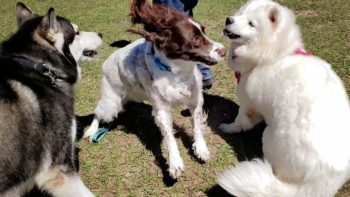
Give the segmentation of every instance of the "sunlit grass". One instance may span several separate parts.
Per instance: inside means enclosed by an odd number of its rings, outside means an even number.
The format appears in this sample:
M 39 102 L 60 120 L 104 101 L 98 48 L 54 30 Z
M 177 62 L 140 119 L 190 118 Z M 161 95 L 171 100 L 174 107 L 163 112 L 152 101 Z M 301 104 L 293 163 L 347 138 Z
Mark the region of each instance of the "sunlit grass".
M 115 131 L 110 133 L 98 144 L 92 144 L 83 139 L 79 144 L 82 149 L 81 154 L 81 169 L 80 173 L 83 179 L 96 195 L 104 196 L 204 196 L 208 194 L 208 190 L 212 189 L 216 183 L 217 176 L 227 167 L 237 162 L 238 150 L 245 152 L 254 152 L 256 147 L 253 139 L 252 143 L 246 143 L 246 138 L 241 136 L 222 136 L 208 128 L 206 138 L 212 154 L 211 160 L 206 164 L 201 164 L 192 157 L 187 147 L 191 146 L 191 137 L 187 142 L 183 136 L 177 138 L 180 152 L 186 166 L 186 170 L 182 177 L 174 185 L 166 186 L 163 180 L 164 174 L 161 168 L 164 163 L 159 164 L 161 157 L 168 158 L 160 141 L 159 131 L 155 129 L 149 111 L 145 110 L 145 114 L 137 114 L 126 117 L 136 119 L 126 120 L 134 124 L 131 130 L 119 125 Z M 103 62 L 115 49 L 108 45 L 114 41 L 123 39 L 134 40 L 139 37 L 127 33 L 126 30 L 131 27 L 128 15 L 130 1 L 123 0 L 47 1 L 30 0 L 24 2 L 34 11 L 39 14 L 45 14 L 49 7 L 54 7 L 58 15 L 64 16 L 80 26 L 81 30 L 102 32 L 104 36 L 104 44 L 96 61 L 83 65 L 83 73 L 82 80 L 76 89 L 76 113 L 80 115 L 91 114 L 100 96 L 101 66 Z M 279 1 L 293 9 L 298 16 L 297 20 L 301 27 L 306 49 L 328 61 L 344 81 L 346 88 L 350 93 L 350 0 L 336 0 L 332 1 L 322 0 L 317 1 L 309 0 L 297 0 L 291 1 L 281 0 Z M 237 0 L 201 0 L 194 11 L 194 18 L 205 26 L 210 37 L 228 46 L 228 41 L 222 36 L 222 30 L 226 16 L 232 15 L 235 10 L 245 1 Z M 226 63 L 222 62 L 212 69 L 216 80 L 213 88 L 206 92 L 210 95 L 216 95 L 223 100 L 228 99 L 236 103 L 238 102 L 235 93 L 235 85 L 233 73 L 227 68 Z M 4 40 L 16 30 L 15 7 L 15 1 L 0 0 L 0 11 L 2 18 L 0 22 L 1 28 L 0 39 Z M 178 113 L 174 113 L 174 121 L 188 136 L 192 136 L 190 119 L 181 117 Z M 350 190 L 348 184 L 337 196 L 350 196 Z M 157 142 L 163 150 L 158 152 L 154 150 L 158 147 Z M 144 125 L 152 125 L 144 128 Z M 141 112 L 134 109 L 137 113 Z

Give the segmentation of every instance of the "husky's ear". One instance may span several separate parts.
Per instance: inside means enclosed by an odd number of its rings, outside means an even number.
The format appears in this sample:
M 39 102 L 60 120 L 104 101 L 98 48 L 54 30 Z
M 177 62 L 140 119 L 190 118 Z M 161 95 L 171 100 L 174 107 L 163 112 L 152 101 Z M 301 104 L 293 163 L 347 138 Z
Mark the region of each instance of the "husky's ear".
M 56 33 L 58 29 L 58 25 L 56 16 L 54 8 L 50 8 L 48 11 L 48 12 L 43 18 L 41 22 L 41 27 L 46 31 L 50 33 Z
M 21 2 L 17 2 L 16 7 L 16 12 L 17 26 L 19 27 L 25 22 L 33 18 L 34 18 L 34 16 L 32 12 L 25 4 Z

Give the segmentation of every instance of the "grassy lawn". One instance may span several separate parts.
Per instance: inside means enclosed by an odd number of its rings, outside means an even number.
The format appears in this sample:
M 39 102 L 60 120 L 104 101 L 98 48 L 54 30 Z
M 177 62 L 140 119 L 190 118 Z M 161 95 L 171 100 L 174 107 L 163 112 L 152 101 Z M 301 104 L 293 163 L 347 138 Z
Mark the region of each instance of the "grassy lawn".
M 81 167 L 80 174 L 87 185 L 98 196 L 224 196 L 216 184 L 217 177 L 223 170 L 239 161 L 261 156 L 261 137 L 263 125 L 257 126 L 253 131 L 235 135 L 223 135 L 217 129 L 218 123 L 226 121 L 232 121 L 237 113 L 238 101 L 235 95 L 235 86 L 234 75 L 227 67 L 225 61 L 212 68 L 216 79 L 213 88 L 205 92 L 205 109 L 208 113 L 208 130 L 206 137 L 212 156 L 209 162 L 204 164 L 197 161 L 191 149 L 192 141 L 191 123 L 189 118 L 180 115 L 180 108 L 174 111 L 174 126 L 178 132 L 176 136 L 181 155 L 186 166 L 186 171 L 176 183 L 170 179 L 167 172 L 167 155 L 162 144 L 160 132 L 154 124 L 150 106 L 142 104 L 131 104 L 127 106 L 127 110 L 117 120 L 118 126 L 98 144 L 93 144 L 84 139 L 78 143 L 81 149 L 80 159 Z M 76 114 L 83 116 L 91 114 L 100 95 L 101 68 L 102 62 L 116 49 L 108 45 L 113 42 L 121 39 L 134 40 L 139 37 L 125 32 L 130 26 L 128 14 L 130 1 L 124 0 L 47 1 L 30 0 L 24 1 L 36 13 L 45 14 L 50 6 L 54 7 L 57 14 L 67 17 L 73 22 L 79 25 L 81 30 L 102 32 L 104 36 L 104 44 L 96 61 L 83 65 L 83 75 L 82 80 L 76 89 Z M 280 2 L 294 10 L 302 30 L 306 49 L 319 56 L 331 63 L 344 82 L 349 94 L 350 92 L 350 0 L 295 0 L 291 1 L 281 0 Z M 244 1 L 240 0 L 200 0 L 194 11 L 194 18 L 202 23 L 211 38 L 228 46 L 228 42 L 222 34 L 224 23 L 226 16 L 232 15 Z M 1 28 L 0 37 L 2 41 L 16 30 L 15 7 L 15 1 L 0 0 Z M 336 196 L 350 196 L 350 184 L 346 184 Z

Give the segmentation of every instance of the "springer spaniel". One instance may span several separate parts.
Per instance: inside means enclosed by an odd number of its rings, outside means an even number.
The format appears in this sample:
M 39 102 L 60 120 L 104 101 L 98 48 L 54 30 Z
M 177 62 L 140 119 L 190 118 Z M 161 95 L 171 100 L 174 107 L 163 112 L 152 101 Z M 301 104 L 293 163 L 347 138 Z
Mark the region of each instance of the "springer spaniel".
M 203 135 L 206 121 L 206 116 L 203 110 L 202 82 L 201 75 L 196 66 L 199 63 L 211 66 L 216 64 L 226 55 L 226 50 L 222 44 L 213 41 L 205 35 L 204 27 L 190 18 L 165 5 L 151 5 L 145 0 L 133 0 L 131 7 L 131 18 L 133 24 L 143 24 L 143 30 L 129 30 L 144 37 L 114 52 L 103 64 L 103 75 L 101 97 L 94 112 L 95 116 L 90 128 L 86 131 L 85 136 L 91 138 L 97 132 L 100 122 L 108 123 L 114 120 L 123 109 L 123 105 L 128 101 L 135 101 L 140 102 L 145 101 L 153 106 L 153 114 L 156 123 L 161 131 L 169 153 L 169 173 L 172 178 L 176 179 L 181 176 L 185 168 L 173 134 L 171 111 L 172 106 L 180 104 L 189 108 L 193 117 L 194 137 L 193 149 L 198 158 L 204 161 L 209 159 L 210 154 Z

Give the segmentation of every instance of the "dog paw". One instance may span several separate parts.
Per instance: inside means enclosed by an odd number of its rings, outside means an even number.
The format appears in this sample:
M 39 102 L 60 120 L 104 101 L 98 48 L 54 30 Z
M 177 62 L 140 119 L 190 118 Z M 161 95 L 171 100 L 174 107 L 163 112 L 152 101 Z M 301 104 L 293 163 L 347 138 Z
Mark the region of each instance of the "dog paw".
M 234 123 L 227 124 L 223 123 L 224 124 L 220 124 L 219 129 L 224 132 L 227 133 L 231 133 L 229 134 L 241 132 L 242 130 L 242 128 Z
M 90 128 L 85 131 L 87 132 L 85 132 L 83 137 L 85 138 L 89 138 L 90 141 L 92 141 L 93 134 L 94 135 L 97 131 L 97 129 L 90 127 Z
M 193 143 L 192 147 L 196 156 L 197 156 L 197 158 L 203 161 L 208 161 L 210 157 L 210 153 L 207 146 L 205 141 L 203 140 L 205 139 L 200 139 L 202 140 L 197 140 Z
M 181 158 L 179 158 L 174 161 L 170 161 L 169 169 L 168 172 L 169 170 L 169 175 L 174 179 L 175 179 L 179 178 L 182 174 L 184 172 L 185 168 L 183 161 Z

